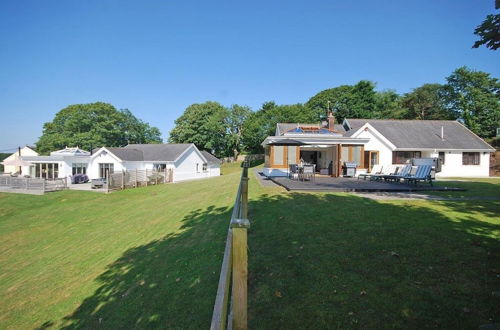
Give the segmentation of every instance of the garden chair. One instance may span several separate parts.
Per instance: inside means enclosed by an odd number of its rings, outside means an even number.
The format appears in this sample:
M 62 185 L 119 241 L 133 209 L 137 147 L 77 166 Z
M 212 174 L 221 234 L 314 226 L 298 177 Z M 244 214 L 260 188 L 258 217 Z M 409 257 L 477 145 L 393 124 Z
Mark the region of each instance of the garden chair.
M 359 180 L 361 176 L 365 181 L 368 176 L 368 178 L 374 175 L 377 175 L 382 173 L 383 166 L 381 165 L 374 165 L 370 173 L 363 173 L 358 175 L 358 180 Z
M 310 180 L 315 181 L 315 165 L 304 165 L 302 171 L 301 176 L 303 177 L 300 179 L 305 180 Z

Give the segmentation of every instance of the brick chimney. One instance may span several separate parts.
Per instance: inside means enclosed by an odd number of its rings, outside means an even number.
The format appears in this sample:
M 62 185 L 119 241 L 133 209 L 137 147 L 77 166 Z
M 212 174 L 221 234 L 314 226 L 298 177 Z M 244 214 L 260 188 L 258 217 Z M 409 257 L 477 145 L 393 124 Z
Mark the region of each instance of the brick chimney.
M 330 131 L 334 131 L 335 118 L 332 112 L 330 110 L 328 113 L 328 128 Z

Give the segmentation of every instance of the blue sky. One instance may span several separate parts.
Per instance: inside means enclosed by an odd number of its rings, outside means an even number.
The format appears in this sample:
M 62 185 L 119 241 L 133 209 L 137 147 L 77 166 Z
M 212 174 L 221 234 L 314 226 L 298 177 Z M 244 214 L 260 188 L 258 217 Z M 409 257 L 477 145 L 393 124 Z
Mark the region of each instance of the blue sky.
M 71 104 L 106 101 L 119 108 L 128 108 L 138 117 L 160 128 L 165 139 L 176 119 L 189 104 L 211 100 L 227 105 L 238 103 L 257 110 L 263 102 L 272 100 L 280 104 L 304 102 L 321 90 L 366 79 L 376 82 L 378 90 L 391 89 L 404 93 L 427 82 L 444 83 L 446 76 L 462 65 L 491 73 L 495 78 L 500 76 L 499 53 L 485 48 L 470 49 L 475 39 L 472 31 L 489 14 L 494 12 L 494 0 L 406 1 L 196 1 L 153 0 L 135 1 L 47 0 L 41 1 L 1 0 L 0 8 L 0 152 L 22 145 L 35 143 L 42 132 L 43 123 L 52 120 L 56 112 Z

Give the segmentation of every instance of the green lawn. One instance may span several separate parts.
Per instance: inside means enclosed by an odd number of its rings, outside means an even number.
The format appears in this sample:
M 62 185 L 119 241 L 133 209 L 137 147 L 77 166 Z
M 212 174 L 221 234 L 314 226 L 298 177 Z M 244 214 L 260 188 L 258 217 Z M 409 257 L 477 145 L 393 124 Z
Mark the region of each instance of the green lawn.
M 376 201 L 345 194 L 310 193 L 288 193 L 279 188 L 261 188 L 251 174 L 250 189 L 249 273 L 249 323 L 253 329 L 337 328 L 476 328 L 482 324 L 498 320 L 491 291 L 498 290 L 499 256 L 500 203 L 496 201 Z M 198 181 L 141 188 L 107 194 L 67 191 L 37 196 L 0 194 L 0 328 L 156 328 L 199 329 L 209 327 L 230 213 L 239 178 L 238 164 L 225 165 L 222 177 Z M 491 191 L 498 194 L 498 186 Z

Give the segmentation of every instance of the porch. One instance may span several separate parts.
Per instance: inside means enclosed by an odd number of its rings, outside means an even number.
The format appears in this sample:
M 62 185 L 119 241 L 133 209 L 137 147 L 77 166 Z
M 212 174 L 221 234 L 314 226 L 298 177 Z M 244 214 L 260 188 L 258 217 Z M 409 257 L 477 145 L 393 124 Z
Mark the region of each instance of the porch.
M 428 191 L 463 191 L 464 189 L 439 186 L 431 186 L 427 184 L 412 185 L 400 183 L 384 182 L 365 180 L 359 180 L 355 178 L 334 177 L 324 176 L 316 176 L 315 181 L 300 181 L 291 179 L 287 177 L 275 177 L 269 178 L 274 182 L 289 191 L 304 191 L 327 192 L 405 192 Z

